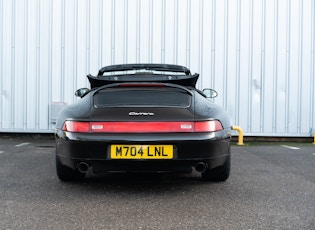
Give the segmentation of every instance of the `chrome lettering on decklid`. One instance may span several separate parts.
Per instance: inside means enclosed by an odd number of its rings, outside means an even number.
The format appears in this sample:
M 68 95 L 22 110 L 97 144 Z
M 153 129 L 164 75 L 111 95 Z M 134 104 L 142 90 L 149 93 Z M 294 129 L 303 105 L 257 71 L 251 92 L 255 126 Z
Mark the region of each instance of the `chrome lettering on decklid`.
M 130 113 L 129 111 L 129 116 L 154 116 L 154 113 L 150 112 L 135 112 L 131 111 Z

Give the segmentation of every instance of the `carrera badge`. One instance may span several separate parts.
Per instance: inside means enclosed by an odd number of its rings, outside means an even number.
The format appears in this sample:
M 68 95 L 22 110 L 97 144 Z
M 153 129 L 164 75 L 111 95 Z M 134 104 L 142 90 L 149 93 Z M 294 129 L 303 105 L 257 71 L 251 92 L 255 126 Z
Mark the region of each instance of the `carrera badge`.
M 131 111 L 130 113 L 129 111 L 129 116 L 154 116 L 154 113 L 150 112 L 137 112 Z

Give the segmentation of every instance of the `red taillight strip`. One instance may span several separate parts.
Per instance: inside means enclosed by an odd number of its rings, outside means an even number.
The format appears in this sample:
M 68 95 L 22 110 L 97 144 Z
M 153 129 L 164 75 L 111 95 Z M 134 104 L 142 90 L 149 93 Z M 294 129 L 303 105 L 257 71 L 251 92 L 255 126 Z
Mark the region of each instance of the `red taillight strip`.
M 213 120 L 211 121 L 207 121 L 195 122 L 194 125 L 194 132 L 213 132 L 223 130 L 223 128 L 221 122 L 217 120 Z
M 91 122 L 91 126 L 92 132 L 118 133 L 155 133 L 176 132 L 192 132 L 193 127 L 191 123 L 189 122 Z
M 73 121 L 66 121 L 63 126 L 62 129 L 62 130 L 72 132 L 77 132 L 86 133 L 90 132 L 90 122 Z
M 185 122 L 92 122 L 70 121 L 65 121 L 63 128 L 64 131 L 86 133 L 171 133 L 204 132 L 213 132 L 223 130 L 223 128 L 220 122 L 216 120 L 209 121 Z

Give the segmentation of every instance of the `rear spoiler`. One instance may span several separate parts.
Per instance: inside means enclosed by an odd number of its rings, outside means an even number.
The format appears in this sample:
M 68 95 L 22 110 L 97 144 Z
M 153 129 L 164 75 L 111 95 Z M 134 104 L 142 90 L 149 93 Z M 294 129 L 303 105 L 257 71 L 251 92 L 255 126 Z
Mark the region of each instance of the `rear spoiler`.
M 184 76 L 178 75 L 131 75 L 109 76 L 99 76 L 95 77 L 91 75 L 87 76 L 92 88 L 100 87 L 106 85 L 115 83 L 138 82 L 151 82 L 168 83 L 177 84 L 183 86 L 190 86 L 195 88 L 196 83 L 199 77 L 199 74 L 196 74 L 192 75 L 182 75 Z

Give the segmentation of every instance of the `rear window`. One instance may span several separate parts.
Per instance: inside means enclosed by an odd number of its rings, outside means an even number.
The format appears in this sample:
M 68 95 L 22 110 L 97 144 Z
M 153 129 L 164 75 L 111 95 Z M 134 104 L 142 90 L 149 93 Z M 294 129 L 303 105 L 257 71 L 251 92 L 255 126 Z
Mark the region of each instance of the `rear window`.
M 159 106 L 166 107 L 187 107 L 190 105 L 191 97 L 186 91 L 178 89 L 171 88 L 171 89 L 142 89 L 137 88 L 127 89 L 119 89 L 108 89 L 98 92 L 94 97 L 94 103 L 96 107 L 113 107 L 128 106 L 155 107 Z

